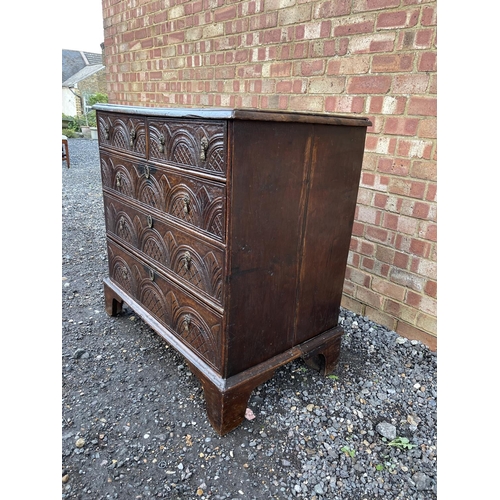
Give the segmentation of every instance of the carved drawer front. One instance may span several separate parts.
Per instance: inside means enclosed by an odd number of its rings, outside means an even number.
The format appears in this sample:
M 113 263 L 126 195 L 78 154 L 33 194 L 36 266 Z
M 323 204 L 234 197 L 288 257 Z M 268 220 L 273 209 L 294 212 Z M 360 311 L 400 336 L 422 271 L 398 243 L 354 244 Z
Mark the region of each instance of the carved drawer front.
M 133 207 L 117 199 L 105 194 L 104 201 L 107 232 L 124 244 L 132 247 L 154 262 L 168 274 L 173 274 L 175 279 L 180 279 L 181 283 L 190 285 L 205 294 L 222 306 L 222 277 L 224 261 L 224 251 L 176 228 L 161 218 Z
M 146 130 L 145 119 L 142 117 L 123 115 L 115 115 L 100 112 L 98 115 L 98 133 L 100 146 L 112 149 L 145 158 L 147 153 L 146 144 Z
M 101 152 L 101 171 L 103 185 L 107 188 L 139 202 L 166 213 L 180 222 L 201 230 L 211 237 L 224 241 L 225 237 L 225 220 L 224 207 L 225 185 L 220 183 L 198 178 L 188 174 L 182 174 L 166 168 L 157 167 L 147 162 L 133 162 L 126 159 Z
M 220 373 L 221 367 L 221 316 L 210 310 L 193 297 L 189 295 L 167 278 L 108 239 L 108 254 L 110 278 L 138 302 L 157 320 L 208 363 Z
M 149 156 L 150 160 L 165 163 L 170 163 L 180 167 L 204 171 L 225 177 L 226 173 L 226 127 L 224 122 L 205 122 L 162 119 L 150 119 L 148 123 L 150 143 L 150 149 Z

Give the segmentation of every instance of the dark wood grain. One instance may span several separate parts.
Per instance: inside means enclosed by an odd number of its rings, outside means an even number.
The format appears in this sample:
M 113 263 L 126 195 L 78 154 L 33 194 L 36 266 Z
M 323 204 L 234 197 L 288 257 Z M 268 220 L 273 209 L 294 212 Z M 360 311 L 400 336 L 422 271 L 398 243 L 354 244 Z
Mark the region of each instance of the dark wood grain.
M 118 315 L 124 302 L 134 309 L 157 333 L 181 353 L 203 386 L 209 420 L 218 434 L 225 434 L 241 424 L 251 391 L 273 375 L 276 368 L 301 356 L 309 366 L 327 376 L 335 369 L 339 356 L 343 331 L 338 320 L 362 162 L 366 129 L 371 123 L 365 118 L 318 114 L 226 109 L 185 110 L 96 105 L 108 246 L 109 277 L 104 281 L 106 308 L 109 315 Z

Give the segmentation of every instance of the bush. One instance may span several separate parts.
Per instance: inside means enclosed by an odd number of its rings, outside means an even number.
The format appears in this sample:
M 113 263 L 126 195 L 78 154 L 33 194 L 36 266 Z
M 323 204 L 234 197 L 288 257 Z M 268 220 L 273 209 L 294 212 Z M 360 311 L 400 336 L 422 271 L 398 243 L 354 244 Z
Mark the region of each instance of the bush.
M 62 135 L 64 135 L 69 138 L 73 138 L 76 137 L 76 134 L 74 130 L 70 129 L 62 129 Z
M 88 101 L 88 105 L 92 106 L 97 103 L 108 103 L 108 98 L 107 94 L 97 92 L 89 96 Z
M 88 112 L 87 115 L 88 126 L 92 127 L 96 127 L 97 126 L 96 121 L 96 111 L 94 110 L 92 110 Z M 83 124 L 85 125 L 85 118 Z
M 66 128 L 67 130 L 71 130 L 75 132 L 77 132 L 81 131 L 81 126 L 86 124 L 85 123 L 85 117 L 83 116 L 73 116 L 75 117 L 68 116 L 63 114 L 63 119 L 68 120 L 67 126 Z

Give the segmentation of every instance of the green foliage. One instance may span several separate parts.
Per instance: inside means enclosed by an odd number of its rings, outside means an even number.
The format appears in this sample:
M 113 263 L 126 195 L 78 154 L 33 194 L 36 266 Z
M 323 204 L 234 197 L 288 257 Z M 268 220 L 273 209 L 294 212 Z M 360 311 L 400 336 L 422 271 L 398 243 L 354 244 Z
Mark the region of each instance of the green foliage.
M 396 437 L 396 438 L 389 442 L 388 445 L 402 449 L 411 449 L 415 447 L 415 445 L 410 443 L 408 439 L 409 438 L 401 437 Z
M 81 126 L 86 124 L 86 121 L 84 116 L 73 116 L 75 117 L 68 116 L 63 114 L 62 118 L 65 120 L 68 120 L 66 128 L 75 132 L 80 132 L 81 130 Z
M 343 446 L 341 449 L 341 451 L 348 455 L 352 458 L 355 456 L 355 450 L 350 448 L 347 446 Z
M 94 110 L 92 110 L 87 113 L 87 120 L 88 126 L 92 127 L 96 127 L 96 111 Z
M 91 95 L 89 97 L 87 101 L 90 106 L 92 106 L 97 103 L 108 103 L 108 98 L 107 94 L 101 93 L 98 92 Z
M 383 471 L 385 468 L 383 464 L 377 464 L 375 468 L 376 468 L 377 471 Z
M 76 137 L 76 134 L 74 130 L 72 129 L 62 129 L 62 135 L 64 135 L 69 138 L 73 138 Z
M 334 374 L 330 375 L 329 374 L 328 378 L 334 380 L 338 380 L 339 377 L 336 375 L 332 375 Z

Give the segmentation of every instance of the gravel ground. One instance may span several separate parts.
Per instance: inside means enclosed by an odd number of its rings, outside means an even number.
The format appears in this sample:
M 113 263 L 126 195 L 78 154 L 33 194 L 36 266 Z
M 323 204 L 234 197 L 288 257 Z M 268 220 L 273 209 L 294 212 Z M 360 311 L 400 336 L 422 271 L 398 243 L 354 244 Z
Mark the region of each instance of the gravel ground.
M 340 319 L 345 329 L 340 360 L 334 376 L 324 379 L 298 359 L 277 370 L 274 377 L 254 390 L 248 404 L 255 416 L 224 437 L 219 437 L 207 421 L 201 384 L 190 372 L 184 360 L 127 307 L 116 319 L 106 316 L 102 281 L 108 272 L 97 140 L 69 139 L 71 168 L 62 168 L 62 498 L 87 500 L 164 498 L 175 499 L 250 499 L 369 500 L 378 498 L 431 500 L 437 498 L 437 356 L 421 343 L 404 339 L 394 332 L 344 309 Z

